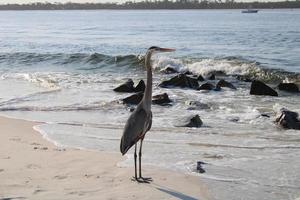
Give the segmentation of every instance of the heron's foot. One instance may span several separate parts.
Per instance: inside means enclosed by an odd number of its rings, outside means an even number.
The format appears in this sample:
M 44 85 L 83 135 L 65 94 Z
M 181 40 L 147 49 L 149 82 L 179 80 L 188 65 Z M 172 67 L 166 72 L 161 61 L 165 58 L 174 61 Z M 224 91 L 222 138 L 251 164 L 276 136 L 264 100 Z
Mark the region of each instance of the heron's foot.
M 140 179 L 147 182 L 152 182 L 154 180 L 150 177 L 144 177 L 140 176 L 139 179 Z
M 135 181 L 139 183 L 148 183 L 149 184 L 152 180 L 152 178 L 145 178 L 141 177 L 137 178 L 138 177 L 132 177 L 132 179 L 130 180 Z

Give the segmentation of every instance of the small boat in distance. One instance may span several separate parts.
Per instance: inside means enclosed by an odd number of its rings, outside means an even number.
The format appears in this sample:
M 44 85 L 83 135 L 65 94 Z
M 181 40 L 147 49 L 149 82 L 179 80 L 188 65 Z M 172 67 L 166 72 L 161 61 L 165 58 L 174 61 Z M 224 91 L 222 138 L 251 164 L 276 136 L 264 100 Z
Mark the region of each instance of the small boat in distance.
M 258 11 L 258 9 L 246 9 L 248 10 L 243 10 L 240 12 L 245 13 L 257 13 Z

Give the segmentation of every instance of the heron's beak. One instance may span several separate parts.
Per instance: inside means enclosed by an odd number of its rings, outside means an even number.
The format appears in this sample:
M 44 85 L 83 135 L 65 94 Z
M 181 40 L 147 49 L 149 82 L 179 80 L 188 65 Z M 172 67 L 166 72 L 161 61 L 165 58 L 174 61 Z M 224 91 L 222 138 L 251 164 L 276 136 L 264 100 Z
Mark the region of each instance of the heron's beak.
M 159 48 L 159 51 L 162 52 L 171 52 L 175 51 L 175 49 L 169 48 Z

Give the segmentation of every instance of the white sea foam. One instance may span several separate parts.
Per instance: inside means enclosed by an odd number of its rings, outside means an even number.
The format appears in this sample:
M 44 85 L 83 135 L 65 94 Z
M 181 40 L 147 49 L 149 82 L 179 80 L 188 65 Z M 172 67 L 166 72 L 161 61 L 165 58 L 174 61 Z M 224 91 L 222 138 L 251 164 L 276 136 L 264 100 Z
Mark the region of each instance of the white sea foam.
M 228 60 L 224 59 L 202 59 L 201 61 L 190 64 L 188 64 L 188 69 L 193 72 L 198 74 L 207 75 L 211 73 L 212 72 L 219 71 L 224 73 L 228 75 L 236 75 L 236 74 L 240 75 L 244 75 L 248 74 L 252 70 L 256 70 L 256 66 L 253 64 L 249 63 L 245 63 L 237 61 Z
M 9 79 L 19 79 L 24 80 L 42 87 L 49 89 L 59 89 L 58 83 L 56 79 L 49 74 L 45 73 L 33 72 L 35 73 L 10 73 L 2 74 L 1 77 L 2 80 Z
M 154 69 L 163 70 L 167 68 L 171 68 L 177 70 L 175 71 L 181 72 L 187 69 L 187 68 L 180 59 L 176 59 L 164 56 L 159 56 L 154 59 L 153 66 Z
M 52 143 L 56 146 L 58 147 L 62 147 L 64 146 L 58 143 L 58 142 L 51 139 L 49 137 L 45 131 L 41 128 L 39 127 L 42 125 L 35 125 L 37 126 L 33 126 L 33 129 L 41 134 L 43 138 L 44 138 L 48 141 Z
M 163 70 L 169 67 L 174 69 L 179 72 L 187 71 L 188 70 L 196 74 L 207 75 L 213 72 L 222 72 L 228 75 L 246 75 L 252 73 L 260 73 L 261 69 L 254 63 L 242 61 L 235 59 L 234 60 L 230 59 L 211 59 L 209 58 L 205 59 L 201 59 L 198 61 L 192 61 L 183 62 L 183 60 L 179 59 L 172 58 L 164 56 L 159 57 L 155 57 L 153 65 L 154 69 Z

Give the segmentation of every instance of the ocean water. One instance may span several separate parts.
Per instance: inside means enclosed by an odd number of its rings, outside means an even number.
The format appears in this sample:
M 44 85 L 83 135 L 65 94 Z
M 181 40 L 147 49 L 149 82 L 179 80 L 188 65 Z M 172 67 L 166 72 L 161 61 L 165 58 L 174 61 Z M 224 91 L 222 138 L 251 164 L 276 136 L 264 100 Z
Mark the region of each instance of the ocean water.
M 154 81 L 153 94 L 167 93 L 173 101 L 171 106 L 152 105 L 153 123 L 151 131 L 147 133 L 144 145 L 143 163 L 199 176 L 209 187 L 214 199 L 254 199 L 294 200 L 300 196 L 300 131 L 279 129 L 274 123 L 276 112 L 283 107 L 300 113 L 300 95 L 279 92 L 279 97 L 257 96 L 249 96 L 250 83 L 238 81 L 235 75 L 247 75 L 264 81 L 274 88 L 280 81 L 300 83 L 300 10 L 262 10 L 257 14 L 242 14 L 240 10 L 170 11 L 102 11 L 0 11 L 0 115 L 45 122 L 45 124 L 36 127 L 44 136 L 58 145 L 92 149 L 103 151 L 119 152 L 119 144 L 123 127 L 130 113 L 128 107 L 118 101 L 130 95 L 112 92 L 114 88 L 131 77 L 135 83 L 142 79 L 146 79 L 143 57 L 148 47 L 153 46 L 176 48 L 177 52 L 166 54 L 159 54 L 153 57 Z M 172 67 L 180 71 L 189 70 L 194 73 L 206 76 L 215 71 L 222 72 L 216 79 L 223 78 L 233 83 L 238 90 L 223 89 L 219 91 L 203 92 L 188 89 L 173 88 L 169 89 L 157 87 L 160 82 L 173 76 L 160 72 L 167 67 Z M 199 129 L 176 127 L 184 117 L 199 113 L 204 125 Z M 133 166 L 133 151 L 129 150 L 126 161 L 118 163 L 122 166 Z M 206 105 L 206 109 L 190 109 L 189 101 L 198 101 Z M 196 161 L 205 161 L 204 168 L 206 172 L 202 174 L 196 172 Z M 264 113 L 271 117 L 262 117 Z

